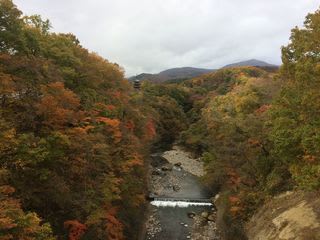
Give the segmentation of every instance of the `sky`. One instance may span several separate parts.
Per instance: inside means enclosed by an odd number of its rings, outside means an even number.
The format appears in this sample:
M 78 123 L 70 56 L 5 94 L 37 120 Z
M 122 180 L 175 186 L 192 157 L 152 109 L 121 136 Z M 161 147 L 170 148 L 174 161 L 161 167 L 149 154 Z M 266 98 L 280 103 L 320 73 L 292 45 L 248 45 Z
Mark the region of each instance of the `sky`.
M 178 67 L 197 67 L 215 69 L 227 64 L 254 58 L 276 64 L 281 64 L 281 46 L 288 44 L 291 29 L 296 26 L 302 26 L 305 16 L 310 12 L 316 11 L 320 5 L 320 0 L 88 0 L 12 0 L 25 15 L 39 14 L 45 19 L 49 19 L 53 27 L 52 31 L 75 34 L 85 48 L 97 53 L 112 62 L 116 62 L 124 68 L 128 77 L 143 72 L 156 73 L 169 68 Z

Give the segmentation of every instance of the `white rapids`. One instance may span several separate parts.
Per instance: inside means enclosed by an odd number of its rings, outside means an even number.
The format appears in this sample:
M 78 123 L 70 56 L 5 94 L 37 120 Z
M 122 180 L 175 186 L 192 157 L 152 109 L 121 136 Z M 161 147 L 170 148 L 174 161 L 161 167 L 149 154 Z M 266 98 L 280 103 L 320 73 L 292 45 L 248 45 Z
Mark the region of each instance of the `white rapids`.
M 212 203 L 204 202 L 197 202 L 179 201 L 169 201 L 153 200 L 155 201 L 151 201 L 151 205 L 158 207 L 175 207 L 186 208 L 190 206 L 212 206 Z

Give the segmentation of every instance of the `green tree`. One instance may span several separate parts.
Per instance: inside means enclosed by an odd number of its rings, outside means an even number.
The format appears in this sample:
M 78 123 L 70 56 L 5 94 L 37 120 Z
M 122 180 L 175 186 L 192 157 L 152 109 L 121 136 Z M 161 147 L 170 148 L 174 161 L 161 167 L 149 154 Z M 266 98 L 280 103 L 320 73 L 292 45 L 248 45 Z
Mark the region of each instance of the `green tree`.
M 23 50 L 23 33 L 22 35 L 23 22 L 21 18 L 22 12 L 15 6 L 11 0 L 0 0 L 0 52 L 6 52 L 13 53 Z
M 273 128 L 270 137 L 274 144 L 274 154 L 281 163 L 289 168 L 293 178 L 300 187 L 312 189 L 320 187 L 320 123 L 319 115 L 320 111 L 320 94 L 319 90 L 320 86 L 320 12 L 319 10 L 314 13 L 307 16 L 303 28 L 293 28 L 289 45 L 282 48 L 282 55 L 283 65 L 281 68 L 281 77 L 285 83 L 280 96 L 273 105 L 272 110 L 272 122 Z

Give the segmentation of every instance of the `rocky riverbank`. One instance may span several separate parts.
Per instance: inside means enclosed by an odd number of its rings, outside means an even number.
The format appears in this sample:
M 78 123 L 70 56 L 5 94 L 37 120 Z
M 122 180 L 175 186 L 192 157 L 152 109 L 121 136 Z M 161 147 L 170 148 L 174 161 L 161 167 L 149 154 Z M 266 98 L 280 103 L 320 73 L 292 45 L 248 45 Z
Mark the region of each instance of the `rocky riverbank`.
M 199 159 L 195 159 L 188 153 L 178 147 L 174 147 L 173 149 L 162 154 L 152 154 L 151 164 L 149 176 L 149 188 L 151 195 L 160 197 L 191 198 L 206 198 L 210 197 L 207 191 L 198 178 L 204 174 L 203 165 Z M 146 224 L 147 232 L 146 239 L 158 240 L 183 239 L 205 240 L 209 239 L 216 240 L 220 239 L 216 226 L 214 209 L 211 207 L 174 207 L 166 208 L 162 207 L 150 206 L 150 213 L 149 218 Z
M 175 164 L 181 165 L 185 171 L 186 171 L 198 177 L 202 177 L 205 173 L 203 164 L 200 158 L 193 158 L 191 154 L 183 150 L 181 147 L 177 146 L 173 146 L 172 150 L 164 152 L 162 156 L 169 162 L 169 163 L 177 165 Z

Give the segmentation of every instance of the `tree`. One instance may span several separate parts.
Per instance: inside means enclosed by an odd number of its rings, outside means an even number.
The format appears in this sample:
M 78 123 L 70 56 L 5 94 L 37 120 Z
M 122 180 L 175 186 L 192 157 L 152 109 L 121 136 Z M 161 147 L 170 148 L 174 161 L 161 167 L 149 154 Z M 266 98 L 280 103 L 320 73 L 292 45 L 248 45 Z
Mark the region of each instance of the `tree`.
M 17 51 L 23 50 L 23 36 L 22 32 L 23 24 L 21 17 L 22 13 L 13 3 L 11 0 L 1 0 L 0 3 L 0 52 L 5 52 L 13 54 Z
M 41 231 L 45 239 L 51 239 L 49 225 L 41 225 L 38 215 L 51 225 L 54 232 L 59 238 L 82 239 L 106 239 L 135 238 L 142 222 L 139 217 L 143 210 L 146 183 L 145 156 L 156 135 L 156 121 L 150 111 L 151 107 L 144 107 L 137 99 L 129 82 L 124 79 L 123 69 L 82 47 L 78 39 L 71 34 L 50 33 L 50 22 L 37 15 L 24 16 L 10 0 L 0 0 L 0 168 L 8 173 L 8 181 L 5 185 L 14 187 L 15 191 L 13 195 L 1 197 L 1 211 L 4 215 L 0 222 L 6 225 L 4 231 L 15 239 L 43 239 L 36 234 Z M 167 114 L 173 116 L 181 110 L 176 101 L 172 99 L 164 101 L 170 106 Z M 185 98 L 181 93 L 172 91 L 174 96 L 183 102 Z M 9 219 L 7 215 L 13 209 L 16 214 Z M 12 227 L 20 219 L 23 226 Z M 21 210 L 26 208 L 30 213 Z
M 299 186 L 306 188 L 317 189 L 320 187 L 320 123 L 319 119 L 320 107 L 320 93 L 318 90 L 320 86 L 320 9 L 314 13 L 307 16 L 302 29 L 297 27 L 292 30 L 290 42 L 287 46 L 282 48 L 282 55 L 283 65 L 281 68 L 281 76 L 285 83 L 280 96 L 275 102 L 271 110 L 272 116 L 272 124 L 273 128 L 270 137 L 274 144 L 274 153 L 280 162 L 289 168 L 293 178 Z
M 40 219 L 36 213 L 32 212 L 25 213 L 22 209 L 20 201 L 12 196 L 15 191 L 15 189 L 9 185 L 6 185 L 7 171 L 1 167 L 0 172 L 0 239 L 11 240 L 19 239 L 32 240 L 53 240 L 57 239 L 53 235 L 50 225 L 47 223 L 41 224 L 42 220 Z
M 46 86 L 42 86 L 42 93 L 43 95 L 40 102 L 37 106 L 37 113 L 42 117 L 44 125 L 45 125 L 53 129 L 59 129 L 65 127 L 69 124 L 76 125 L 79 120 L 79 115 L 81 115 L 81 112 L 77 111 L 80 105 L 80 101 L 76 95 L 71 90 L 65 89 L 64 84 L 60 82 L 55 82 L 57 83 L 52 83 Z

